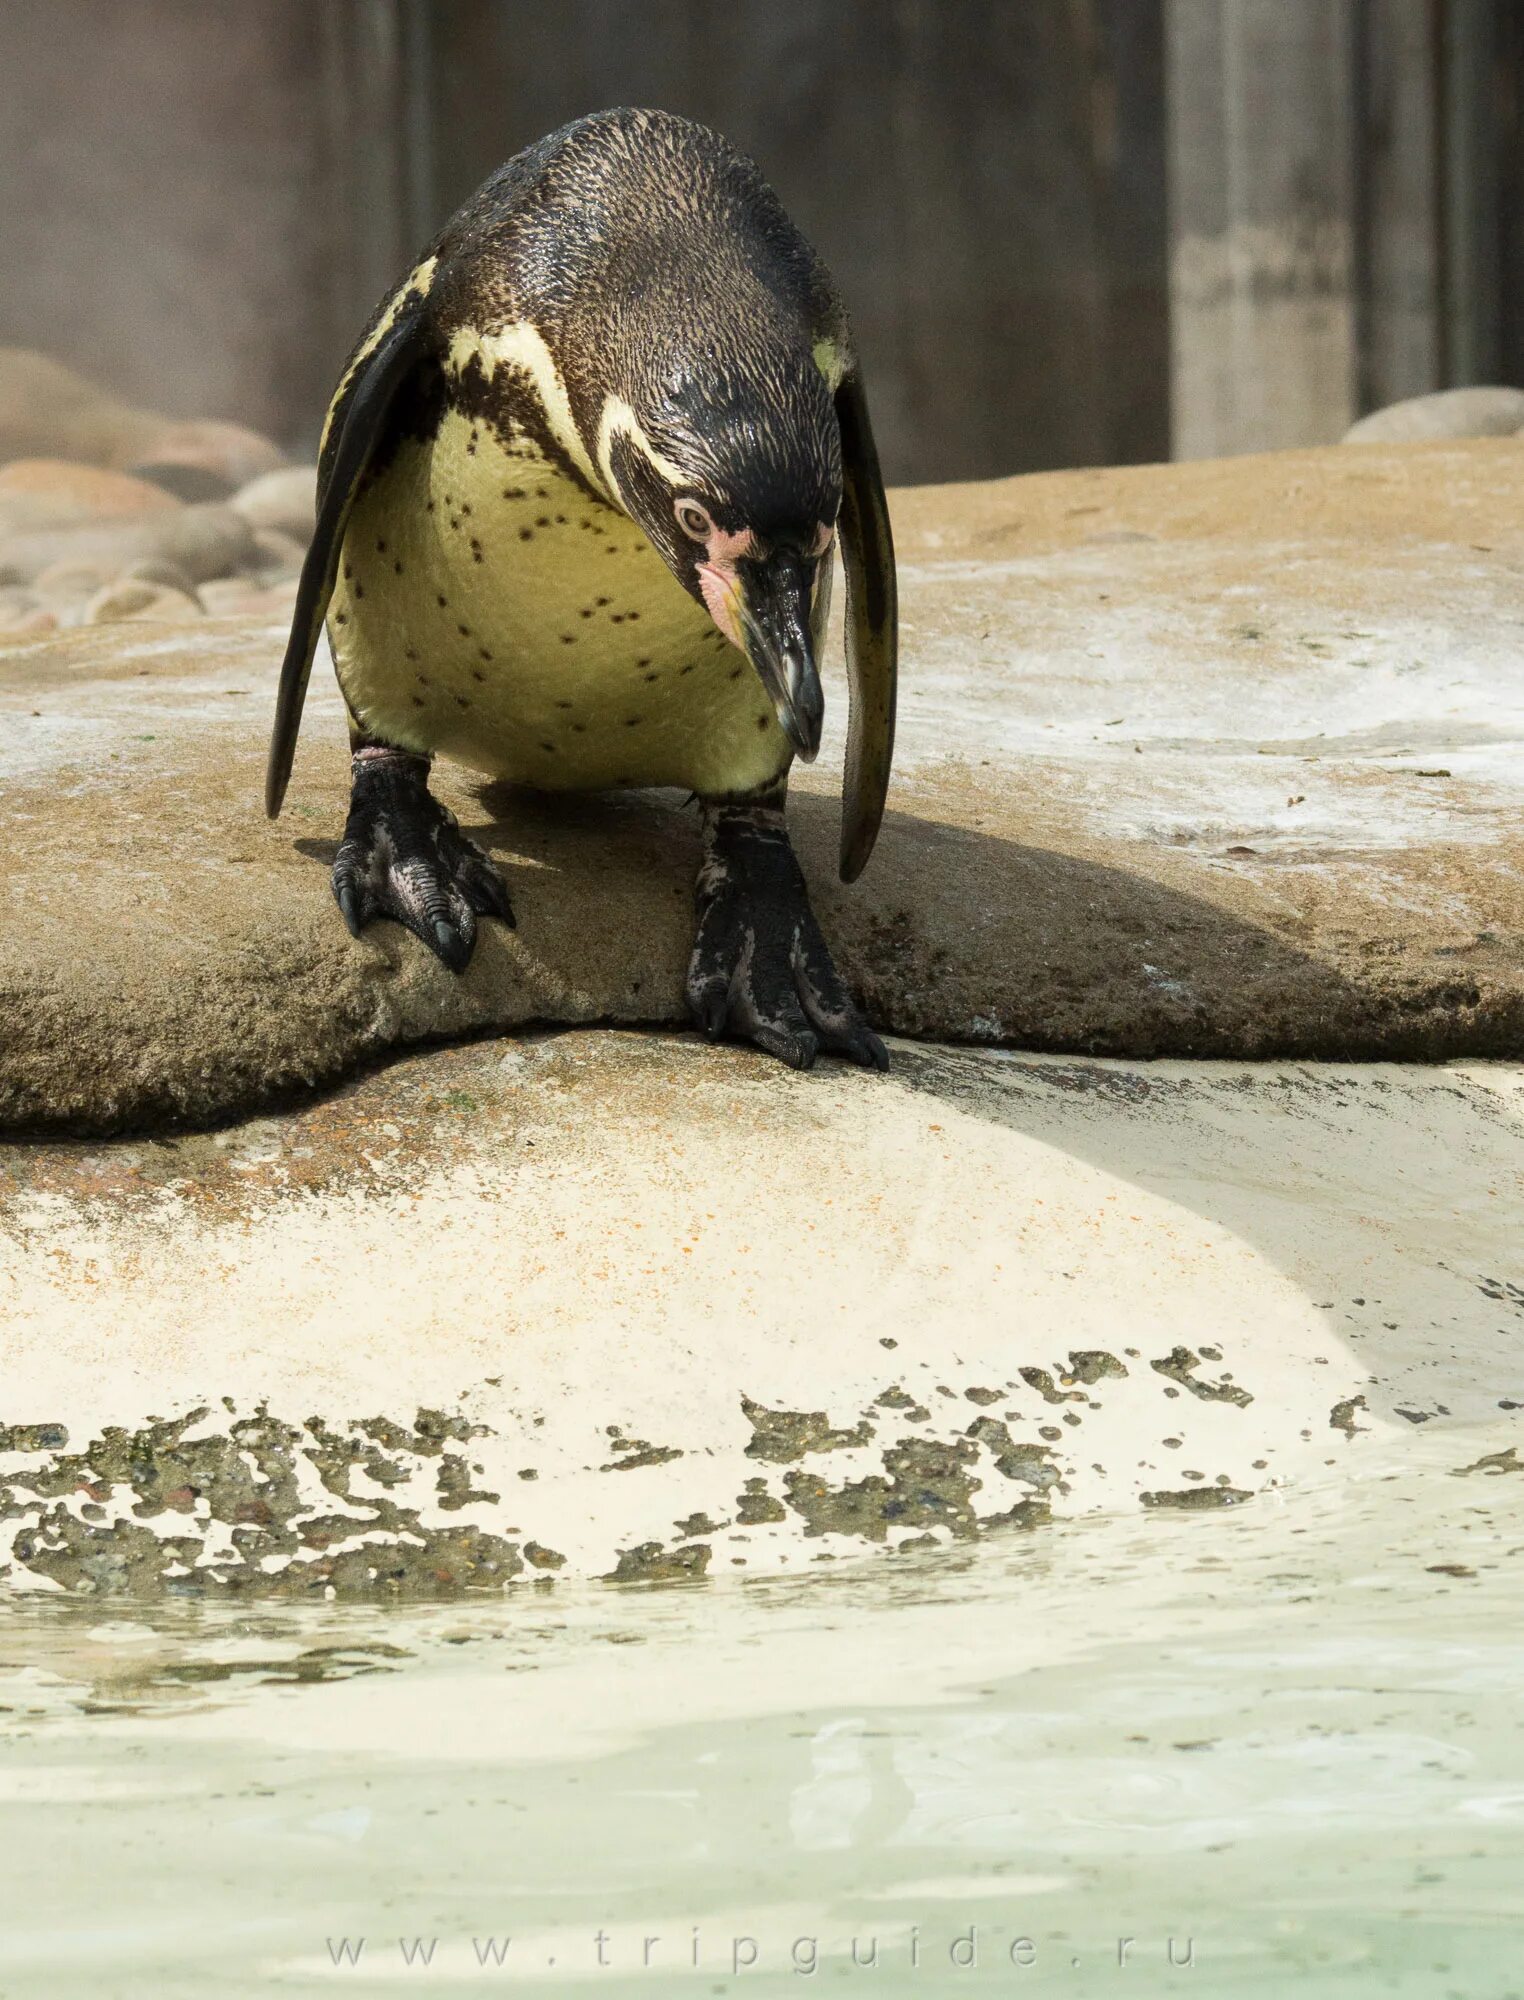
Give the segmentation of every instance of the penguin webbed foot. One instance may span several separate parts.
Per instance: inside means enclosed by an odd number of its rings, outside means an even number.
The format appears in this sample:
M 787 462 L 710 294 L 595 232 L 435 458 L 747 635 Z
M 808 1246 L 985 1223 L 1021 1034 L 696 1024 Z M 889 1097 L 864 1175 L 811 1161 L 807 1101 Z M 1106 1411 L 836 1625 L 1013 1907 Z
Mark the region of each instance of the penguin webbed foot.
M 890 1058 L 882 1042 L 865 1024 L 836 971 L 811 906 L 780 808 L 704 807 L 704 858 L 696 888 L 698 927 L 687 979 L 687 999 L 693 1020 L 712 1040 L 727 1036 L 749 1040 L 796 1069 L 810 1069 L 822 1048 L 878 1070 L 887 1070 Z
M 474 950 L 478 916 L 496 916 L 512 928 L 514 920 L 506 886 L 488 856 L 459 830 L 457 819 L 428 792 L 428 759 L 401 751 L 367 746 L 355 752 L 349 814 L 332 873 L 332 887 L 347 929 L 356 938 L 374 918 L 390 918 L 414 933 L 451 971 L 463 972 Z

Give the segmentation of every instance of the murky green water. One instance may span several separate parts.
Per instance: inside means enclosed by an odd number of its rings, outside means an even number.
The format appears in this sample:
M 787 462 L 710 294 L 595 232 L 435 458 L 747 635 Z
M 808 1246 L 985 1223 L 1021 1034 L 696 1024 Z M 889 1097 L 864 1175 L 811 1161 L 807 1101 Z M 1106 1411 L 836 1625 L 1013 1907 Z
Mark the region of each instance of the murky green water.
M 942 1557 L 919 1555 L 777 1581 L 650 1589 L 532 1587 L 508 1598 L 384 1613 L 327 1607 L 15 1603 L 0 1606 L 0 1992 L 6 2000 L 501 1987 L 524 1993 L 940 1995 L 961 1992 L 1461 1997 L 1524 1995 L 1523 1477 L 1506 1469 L 1455 1476 L 1469 1455 L 1455 1438 L 1389 1477 L 1220 1515 L 1086 1523 Z

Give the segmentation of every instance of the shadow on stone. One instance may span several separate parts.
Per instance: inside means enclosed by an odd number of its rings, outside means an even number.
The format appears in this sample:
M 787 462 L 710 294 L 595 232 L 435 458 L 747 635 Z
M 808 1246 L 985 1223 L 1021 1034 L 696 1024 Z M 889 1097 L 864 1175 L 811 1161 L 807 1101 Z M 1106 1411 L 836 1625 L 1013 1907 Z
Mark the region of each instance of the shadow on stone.
M 829 938 L 876 1024 L 900 1035 L 1064 1052 L 1126 1055 L 1440 1058 L 1460 1054 L 1514 1054 L 1524 1047 L 1524 998 L 1509 990 L 1493 996 L 1442 959 L 1431 978 L 1391 977 L 1370 941 L 1352 941 L 1348 963 L 1317 954 L 1212 902 L 1111 865 L 902 811 L 889 811 L 867 876 L 849 889 L 835 878 L 838 803 L 830 796 L 797 792 L 790 802 L 790 824 Z M 680 1019 L 680 979 L 689 943 L 691 881 L 698 859 L 696 816 L 667 794 L 561 800 L 490 785 L 478 794 L 491 819 L 466 829 L 501 861 L 531 944 L 547 963 L 590 992 L 605 987 L 611 1019 Z M 663 996 L 665 1010 L 628 1012 L 619 1006 L 619 991 Z M 557 878 L 579 878 L 573 898 L 556 897 Z M 661 940 L 659 967 L 647 954 Z

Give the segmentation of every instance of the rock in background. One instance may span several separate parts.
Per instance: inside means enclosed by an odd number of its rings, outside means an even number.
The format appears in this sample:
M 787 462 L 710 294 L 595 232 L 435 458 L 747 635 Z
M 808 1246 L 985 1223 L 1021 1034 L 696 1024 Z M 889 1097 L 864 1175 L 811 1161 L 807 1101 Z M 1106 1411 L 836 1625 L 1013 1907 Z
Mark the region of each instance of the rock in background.
M 130 407 L 48 357 L 28 350 L 0 349 L 0 649 L 78 625 L 131 621 L 181 623 L 205 617 L 288 613 L 313 519 L 315 468 L 288 464 L 273 441 L 240 425 L 215 420 L 177 421 Z
M 1406 399 L 1371 412 L 1351 426 L 1341 441 L 1346 444 L 1413 443 L 1450 439 L 1524 435 L 1524 389 L 1482 386 L 1457 388 Z

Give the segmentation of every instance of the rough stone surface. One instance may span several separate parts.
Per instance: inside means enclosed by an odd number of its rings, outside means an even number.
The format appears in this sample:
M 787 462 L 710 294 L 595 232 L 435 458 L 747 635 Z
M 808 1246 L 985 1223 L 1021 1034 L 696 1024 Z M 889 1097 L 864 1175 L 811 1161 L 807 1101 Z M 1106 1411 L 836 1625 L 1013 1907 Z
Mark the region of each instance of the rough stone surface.
M 1512 442 L 1477 442 L 1059 474 L 896 495 L 905 623 L 901 751 L 880 849 L 852 890 L 832 880 L 845 691 L 833 679 L 826 753 L 795 782 L 794 825 L 828 934 L 877 1023 L 912 1036 L 1092 1053 L 1440 1057 L 1524 1049 L 1524 592 L 1524 456 Z M 225 1117 L 348 1072 L 400 1045 L 536 1021 L 666 1023 L 680 1019 L 697 827 L 673 795 L 546 803 L 441 768 L 438 789 L 505 868 L 519 919 L 515 934 L 488 923 L 469 974 L 457 980 L 394 926 L 347 938 L 326 883 L 344 816 L 348 769 L 339 701 L 321 664 L 285 818 L 265 823 L 258 797 L 283 627 L 271 620 L 89 629 L 13 649 L 0 658 L 0 776 L 9 920 L 0 941 L 0 1122 L 100 1132 Z
M 1289 1485 L 1325 1493 L 1399 1468 L 1418 1430 L 1482 1476 L 1517 1444 L 1524 1070 L 1105 1062 L 898 1044 L 888 1078 L 837 1067 L 807 1076 L 693 1038 L 576 1031 L 415 1054 L 300 1110 L 174 1141 L 0 1145 L 0 1310 L 7 1350 L 0 1404 L 0 1577 L 15 1588 L 432 1597 L 555 1575 L 642 1582 L 755 1572 L 1034 1530 L 1079 1513 L 1264 1507 Z

